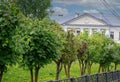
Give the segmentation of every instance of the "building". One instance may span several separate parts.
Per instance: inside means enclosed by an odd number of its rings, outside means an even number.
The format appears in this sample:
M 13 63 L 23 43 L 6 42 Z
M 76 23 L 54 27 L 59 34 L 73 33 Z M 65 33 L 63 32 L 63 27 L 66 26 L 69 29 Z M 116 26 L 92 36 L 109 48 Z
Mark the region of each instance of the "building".
M 65 31 L 69 30 L 73 30 L 75 35 L 76 34 L 77 34 L 83 31 L 84 30 L 88 31 L 89 34 L 96 33 L 94 32 L 99 32 L 106 35 L 106 36 L 111 37 L 114 41 L 119 42 L 120 42 L 120 18 L 110 14 L 104 15 L 106 14 L 94 13 L 85 13 L 83 14 L 76 14 L 67 16 L 63 16 L 58 19 L 57 22 L 63 26 Z

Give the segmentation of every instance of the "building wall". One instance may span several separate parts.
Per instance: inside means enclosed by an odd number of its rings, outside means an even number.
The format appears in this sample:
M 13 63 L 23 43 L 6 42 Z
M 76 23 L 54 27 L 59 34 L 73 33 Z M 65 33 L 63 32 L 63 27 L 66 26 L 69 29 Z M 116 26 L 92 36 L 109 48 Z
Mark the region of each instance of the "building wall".
M 86 16 L 88 15 L 85 16 L 76 18 L 69 21 L 64 24 L 63 26 L 65 30 L 65 31 L 70 30 L 72 29 L 75 35 L 79 33 L 80 32 L 81 32 L 85 29 L 89 30 L 88 31 L 88 33 L 92 34 L 93 32 L 92 28 L 93 29 L 94 28 L 96 32 L 102 32 L 100 31 L 105 30 L 105 35 L 111 37 L 111 32 L 114 32 L 114 36 L 113 40 L 116 42 L 120 43 L 120 27 L 109 27 L 109 25 L 108 24 L 104 22 L 99 19 L 97 19 L 91 16 Z
M 114 31 L 114 36 L 113 40 L 118 43 L 120 43 L 120 27 L 110 27 L 108 30 L 108 27 L 95 27 L 91 28 L 93 27 L 86 27 L 82 26 L 84 27 L 80 26 L 76 26 L 78 27 L 72 26 L 70 27 L 69 25 L 66 29 L 65 27 L 66 31 L 68 30 L 72 30 L 74 33 L 76 35 L 81 32 L 85 29 L 87 28 L 89 34 L 93 33 L 93 28 L 96 30 L 94 31 L 102 33 L 103 30 L 105 30 L 105 33 L 104 34 L 110 37 L 112 36 L 110 36 L 112 31 L 113 33 Z
M 83 25 L 87 24 L 92 25 L 97 25 L 95 24 L 100 25 L 107 25 L 105 23 L 101 21 L 94 18 L 87 16 L 83 16 L 85 17 L 78 18 L 71 21 L 66 24 L 82 24 L 80 25 L 85 24 Z
M 119 36 L 120 31 L 120 27 L 111 27 L 110 29 L 110 33 L 113 32 L 114 32 L 114 39 L 113 40 L 120 43 L 120 34 Z

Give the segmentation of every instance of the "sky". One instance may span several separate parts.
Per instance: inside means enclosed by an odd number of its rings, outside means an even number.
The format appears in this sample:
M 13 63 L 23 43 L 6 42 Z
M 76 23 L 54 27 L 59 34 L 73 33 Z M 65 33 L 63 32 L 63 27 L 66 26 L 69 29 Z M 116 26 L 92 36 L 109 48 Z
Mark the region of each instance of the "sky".
M 52 0 L 52 4 L 51 8 L 54 12 L 52 15 L 53 18 L 55 18 L 59 16 L 60 15 L 68 15 L 78 13 L 97 13 L 101 12 L 102 13 L 107 13 L 105 14 L 110 13 L 110 14 L 113 13 L 117 13 L 117 15 L 120 15 L 120 0 Z

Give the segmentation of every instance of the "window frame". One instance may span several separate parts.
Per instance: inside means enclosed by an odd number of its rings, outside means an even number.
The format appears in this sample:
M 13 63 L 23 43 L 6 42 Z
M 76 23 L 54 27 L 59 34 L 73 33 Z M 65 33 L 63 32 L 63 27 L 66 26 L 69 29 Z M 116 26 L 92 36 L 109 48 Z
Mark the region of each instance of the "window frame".
M 114 32 L 112 30 L 110 33 L 110 38 L 114 39 Z

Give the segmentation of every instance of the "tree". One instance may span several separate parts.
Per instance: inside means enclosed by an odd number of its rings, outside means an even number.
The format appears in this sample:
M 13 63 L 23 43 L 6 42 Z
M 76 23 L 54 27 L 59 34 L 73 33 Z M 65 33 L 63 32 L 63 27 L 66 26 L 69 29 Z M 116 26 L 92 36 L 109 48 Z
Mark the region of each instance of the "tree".
M 86 66 L 86 56 L 85 52 L 86 52 L 88 46 L 86 45 L 88 45 L 86 41 L 80 41 L 80 45 L 79 43 L 80 48 L 78 50 L 77 58 L 78 58 L 80 70 L 81 70 L 81 75 L 84 75 L 85 74 Z
M 18 27 L 19 29 L 20 20 L 19 20 L 20 18 L 19 17 L 20 13 L 19 15 L 19 10 L 17 9 L 13 3 L 9 3 L 2 1 L 1 0 L 0 9 L 0 82 L 2 81 L 2 77 L 4 72 L 7 70 L 7 66 L 10 65 L 12 65 L 16 63 L 17 62 L 18 54 L 16 54 L 14 47 L 14 43 L 13 38 L 15 34 L 15 31 Z
M 60 50 L 60 53 L 58 54 L 58 58 L 54 59 L 53 61 L 55 62 L 56 65 L 56 77 L 55 77 L 55 80 L 58 80 L 59 79 L 59 75 L 62 69 L 62 67 L 63 65 L 62 65 L 62 61 L 63 61 L 63 53 L 62 53 L 62 50 L 64 50 L 64 44 L 65 44 L 65 33 L 63 29 L 58 23 L 56 23 L 55 21 L 51 20 L 49 18 L 45 18 L 43 21 L 48 23 L 46 25 L 48 25 L 48 26 L 46 26 L 48 28 L 48 30 L 53 30 L 56 33 L 56 37 L 58 37 L 58 40 L 60 41 L 61 44 L 61 46 L 58 48 Z M 49 26 L 50 25 L 50 26 Z
M 42 19 L 47 15 L 47 11 L 46 11 L 48 8 L 49 6 L 50 8 L 51 0 L 17 0 L 16 3 L 16 4 L 20 9 L 25 16 L 34 17 L 35 18 L 36 17 L 40 19 Z
M 120 44 L 117 43 L 116 45 L 115 54 L 113 56 L 114 59 L 113 60 L 114 65 L 115 63 L 114 70 L 118 70 L 117 69 L 118 64 L 120 64 Z
M 23 54 L 23 62 L 25 66 L 27 66 L 30 72 L 31 78 L 31 82 L 37 82 L 38 80 L 38 75 L 40 68 L 44 66 L 46 64 L 51 62 L 52 60 L 57 58 L 59 52 L 58 48 L 60 45 L 60 44 L 54 32 L 50 30 L 46 29 L 46 23 L 43 22 L 38 20 L 34 20 L 34 21 L 31 27 L 31 32 L 29 34 L 30 38 L 29 47 L 27 51 Z M 35 72 L 34 74 L 32 73 Z
M 100 47 L 99 45 L 100 49 L 99 54 L 95 56 L 95 60 L 98 64 L 99 63 L 100 66 L 99 67 L 98 72 L 102 72 L 100 71 L 105 72 L 107 67 L 109 72 L 109 67 L 113 60 L 114 59 L 113 56 L 115 54 L 116 46 L 115 48 L 115 43 L 112 39 L 107 37 L 103 35 L 102 37 L 101 35 L 101 37 L 103 41 L 100 42 L 102 42 L 101 45 Z
M 76 60 L 77 50 L 77 45 L 75 37 L 73 33 L 74 32 L 68 31 L 66 35 L 66 39 L 64 40 L 66 40 L 65 47 L 62 52 L 63 54 L 63 59 L 62 63 L 64 64 L 65 73 L 67 78 L 70 78 L 70 70 L 72 63 Z
M 86 32 L 85 30 L 84 32 L 79 34 L 77 37 L 77 38 L 79 42 L 78 51 L 77 49 L 78 52 L 77 57 L 79 64 L 81 75 L 84 75 L 85 74 L 86 66 L 86 54 L 85 54 L 88 47 L 88 39 L 89 37 L 87 33 Z
M 103 39 L 102 36 L 104 36 L 99 33 L 94 33 L 96 34 L 92 34 L 90 35 L 88 41 L 87 39 L 88 46 L 88 50 L 87 48 L 85 55 L 86 53 L 86 58 L 87 68 L 88 74 L 91 74 L 91 68 L 93 63 L 95 63 L 94 59 L 95 60 L 96 59 L 95 56 L 99 55 L 99 51 L 100 52 Z
M 89 75 L 91 72 L 91 68 L 93 63 L 100 63 L 100 69 L 101 67 L 103 68 L 107 65 L 109 66 L 113 59 L 113 54 L 116 54 L 114 53 L 115 47 L 114 42 L 109 38 L 104 35 L 102 35 L 99 33 L 97 33 L 89 35 L 85 32 L 84 32 L 80 34 L 79 34 L 77 38 L 79 39 L 80 43 L 80 45 L 78 51 L 79 51 L 77 56 L 79 63 L 81 71 L 81 75 L 85 74 L 86 67 Z M 104 66 L 103 64 L 102 62 L 104 62 Z M 109 61 L 106 60 L 109 59 Z M 100 62 L 101 60 L 101 64 Z

